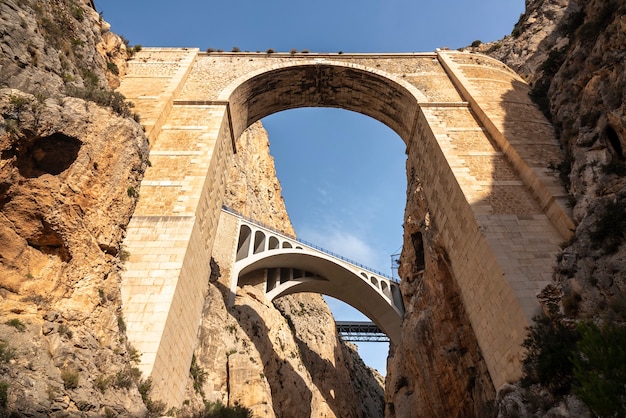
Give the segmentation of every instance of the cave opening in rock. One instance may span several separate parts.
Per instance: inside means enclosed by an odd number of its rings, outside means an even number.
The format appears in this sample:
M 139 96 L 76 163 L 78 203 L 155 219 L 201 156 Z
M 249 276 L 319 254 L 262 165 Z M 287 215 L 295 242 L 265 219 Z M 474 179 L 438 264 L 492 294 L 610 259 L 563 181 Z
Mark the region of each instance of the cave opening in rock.
M 624 161 L 624 155 L 622 145 L 619 137 L 615 130 L 611 126 L 607 126 L 606 133 L 609 143 L 619 159 L 619 160 Z
M 28 141 L 18 152 L 16 165 L 21 175 L 28 178 L 38 177 L 44 174 L 58 175 L 68 169 L 76 159 L 80 150 L 82 143 L 79 139 L 72 137 L 60 132 L 56 132 L 51 135 L 42 137 L 36 137 Z

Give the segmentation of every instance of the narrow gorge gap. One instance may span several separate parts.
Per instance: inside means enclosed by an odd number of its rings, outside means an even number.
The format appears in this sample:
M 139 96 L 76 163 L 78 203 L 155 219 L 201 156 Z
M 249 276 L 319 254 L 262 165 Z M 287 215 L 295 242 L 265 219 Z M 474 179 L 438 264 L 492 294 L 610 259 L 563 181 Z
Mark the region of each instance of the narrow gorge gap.
M 280 112 L 263 119 L 263 123 L 269 134 L 270 150 L 274 159 L 288 213 L 298 237 L 389 275 L 393 274 L 391 255 L 401 247 L 403 236 L 402 224 L 406 197 L 405 144 L 396 133 L 375 119 L 351 111 L 326 108 L 304 108 Z M 361 357 L 371 367 L 385 375 L 388 343 L 357 343 Z M 337 299 L 325 297 L 336 320 L 370 320 L 355 309 Z

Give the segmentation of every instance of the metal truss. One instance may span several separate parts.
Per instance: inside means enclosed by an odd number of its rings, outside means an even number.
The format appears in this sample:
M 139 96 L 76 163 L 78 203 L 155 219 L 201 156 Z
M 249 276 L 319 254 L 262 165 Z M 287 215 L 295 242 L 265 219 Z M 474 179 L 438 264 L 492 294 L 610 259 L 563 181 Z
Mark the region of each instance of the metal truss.
M 355 342 L 389 342 L 389 338 L 380 329 L 375 323 L 364 321 L 336 321 L 336 328 L 339 335 L 344 341 Z

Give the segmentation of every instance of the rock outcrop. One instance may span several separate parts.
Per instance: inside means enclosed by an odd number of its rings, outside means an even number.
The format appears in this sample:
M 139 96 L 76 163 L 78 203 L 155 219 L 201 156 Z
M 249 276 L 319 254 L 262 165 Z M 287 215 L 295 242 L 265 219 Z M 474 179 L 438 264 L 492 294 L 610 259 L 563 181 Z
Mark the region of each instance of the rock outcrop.
M 120 259 L 124 254 L 120 242 L 135 205 L 142 174 L 147 162 L 148 144 L 140 125 L 132 119 L 121 97 L 112 91 L 116 79 L 114 57 L 126 56 L 123 40 L 107 31 L 108 27 L 86 1 L 12 1 L 0 2 L 0 75 L 3 85 L 0 89 L 0 328 L 0 386 L 3 402 L 0 413 L 12 411 L 31 416 L 100 416 L 108 414 L 141 415 L 147 411 L 137 388 L 139 378 L 133 363 L 134 352 L 125 339 L 120 311 L 119 284 Z
M 461 300 L 460 292 L 451 271 L 444 248 L 440 243 L 437 226 L 431 223 L 420 180 L 413 175 L 407 177 L 407 201 L 404 226 L 404 242 L 400 263 L 399 274 L 402 279 L 401 289 L 406 309 L 402 329 L 402 341 L 392 352 L 388 365 L 386 384 L 386 417 L 430 417 L 434 416 L 481 417 L 489 415 L 495 398 L 495 391 Z M 407 173 L 415 173 L 413 166 L 421 156 L 409 155 L 407 161 Z

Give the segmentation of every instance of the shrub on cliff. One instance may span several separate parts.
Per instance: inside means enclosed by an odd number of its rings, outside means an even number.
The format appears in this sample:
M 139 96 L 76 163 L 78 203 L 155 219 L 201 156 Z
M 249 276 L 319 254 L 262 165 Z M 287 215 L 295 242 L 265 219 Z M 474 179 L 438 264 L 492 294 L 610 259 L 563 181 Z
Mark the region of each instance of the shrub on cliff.
M 577 329 L 565 323 L 561 315 L 554 313 L 550 317 L 543 315 L 534 318 L 534 323 L 529 329 L 529 334 L 522 345 L 528 350 L 523 363 L 524 377 L 522 383 L 526 385 L 539 383 L 550 390 L 554 395 L 561 395 L 569 392 L 574 378 L 571 358 L 580 337 Z
M 252 412 L 247 408 L 242 407 L 238 405 L 231 407 L 225 406 L 219 401 L 213 402 L 205 401 L 205 409 L 200 413 L 193 416 L 193 418 L 248 418 L 252 417 Z
M 626 385 L 626 327 L 611 324 L 600 327 L 591 322 L 578 324 L 578 331 L 581 337 L 576 346 L 576 351 L 571 358 L 573 365 L 573 373 L 577 382 L 574 388 L 574 393 L 598 416 L 605 417 L 626 416 L 626 393 L 624 389 Z

